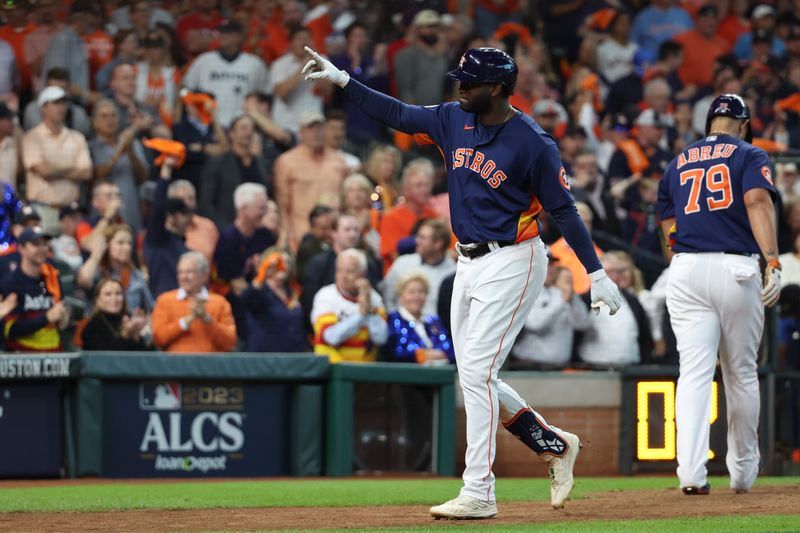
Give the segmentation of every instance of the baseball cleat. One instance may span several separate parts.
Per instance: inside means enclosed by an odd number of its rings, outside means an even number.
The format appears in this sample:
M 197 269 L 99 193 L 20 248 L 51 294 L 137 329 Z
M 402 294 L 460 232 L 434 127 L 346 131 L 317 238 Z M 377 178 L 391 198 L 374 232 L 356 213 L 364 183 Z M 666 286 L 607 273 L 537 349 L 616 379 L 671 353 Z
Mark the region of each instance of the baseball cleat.
M 452 519 L 456 520 L 473 519 L 481 519 L 494 518 L 497 513 L 496 501 L 485 501 L 469 496 L 459 496 L 441 505 L 435 506 L 430 508 L 431 515 L 436 519 Z
M 707 482 L 704 486 L 698 487 L 694 486 L 682 487 L 682 490 L 684 494 L 689 496 L 694 495 L 708 495 L 710 492 L 710 486 Z
M 549 472 L 551 480 L 551 504 L 554 509 L 562 508 L 569 497 L 574 484 L 573 473 L 573 469 L 578 455 L 582 446 L 579 438 L 575 435 L 564 431 L 560 431 L 560 435 L 568 445 L 567 451 L 561 456 L 546 455 L 540 456 L 545 463 L 549 465 Z

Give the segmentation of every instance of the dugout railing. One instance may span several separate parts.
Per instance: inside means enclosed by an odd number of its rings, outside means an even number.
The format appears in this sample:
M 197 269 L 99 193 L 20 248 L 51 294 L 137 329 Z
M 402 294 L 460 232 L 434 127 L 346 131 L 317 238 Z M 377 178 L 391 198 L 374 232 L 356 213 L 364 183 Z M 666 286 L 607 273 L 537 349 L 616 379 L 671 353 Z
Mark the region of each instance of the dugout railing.
M 310 354 L 229 354 L 177 355 L 123 352 L 45 355 L 0 355 L 0 477 L 54 477 L 95 476 L 118 477 L 297 476 L 346 475 L 361 471 L 407 471 L 450 475 L 454 474 L 455 367 L 432 368 L 390 363 L 330 365 L 327 359 Z
M 0 477 L 52 477 L 97 476 L 124 477 L 290 476 L 343 475 L 382 472 L 421 472 L 453 476 L 463 451 L 463 417 L 453 367 L 433 368 L 390 363 L 329 365 L 327 359 L 310 355 L 234 354 L 174 356 L 161 353 L 2 355 L 0 361 Z M 502 376 L 545 412 L 551 421 L 572 428 L 618 450 L 610 472 L 590 463 L 597 450 L 580 461 L 580 475 L 605 475 L 616 472 L 625 474 L 674 470 L 674 411 L 670 411 L 678 369 L 674 366 L 635 366 L 611 371 L 504 372 Z M 760 439 L 766 474 L 798 473 L 791 453 L 797 449 L 800 372 L 780 367 L 777 354 L 775 313 L 770 313 L 759 372 L 762 389 Z M 711 472 L 724 471 L 724 387 L 717 382 L 713 425 Z M 505 475 L 530 475 L 525 448 L 512 441 L 507 448 L 512 454 L 498 454 L 497 468 Z M 501 464 L 515 453 L 521 464 Z

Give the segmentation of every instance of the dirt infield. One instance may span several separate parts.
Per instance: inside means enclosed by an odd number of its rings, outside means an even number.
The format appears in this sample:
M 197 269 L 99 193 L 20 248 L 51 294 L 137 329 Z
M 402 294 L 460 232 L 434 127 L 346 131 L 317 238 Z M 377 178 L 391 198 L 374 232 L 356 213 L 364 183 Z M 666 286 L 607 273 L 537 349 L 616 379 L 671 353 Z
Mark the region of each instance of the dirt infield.
M 382 507 L 290 508 L 205 509 L 191 510 L 150 510 L 115 512 L 12 513 L 0 515 L 0 532 L 77 532 L 146 531 L 153 532 L 226 530 L 230 531 L 298 529 L 431 526 L 434 522 L 428 514 L 426 506 L 380 506 Z M 750 494 L 736 495 L 727 490 L 714 490 L 710 496 L 686 497 L 676 489 L 594 493 L 582 499 L 570 502 L 565 510 L 553 511 L 545 502 L 525 503 L 504 503 L 500 505 L 498 519 L 483 522 L 490 524 L 516 524 L 569 521 L 689 517 L 725 515 L 795 514 L 800 507 L 800 486 L 770 486 L 756 488 Z M 454 524 L 446 521 L 436 521 L 442 528 Z

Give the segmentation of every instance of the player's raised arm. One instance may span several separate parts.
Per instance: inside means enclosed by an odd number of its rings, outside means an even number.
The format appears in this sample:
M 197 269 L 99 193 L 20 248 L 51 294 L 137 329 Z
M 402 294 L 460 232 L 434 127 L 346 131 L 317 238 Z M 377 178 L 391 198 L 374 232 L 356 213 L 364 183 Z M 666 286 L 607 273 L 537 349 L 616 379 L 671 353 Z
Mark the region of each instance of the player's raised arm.
M 352 80 L 347 72 L 339 69 L 327 59 L 309 47 L 304 47 L 311 57 L 302 70 L 306 80 L 323 80 L 328 81 L 344 90 L 346 95 L 367 115 L 397 130 L 408 134 L 425 133 L 436 139 L 439 128 L 439 121 L 436 111 L 437 106 L 424 107 L 406 104 L 392 97 L 371 89 L 360 83 L 356 80 Z

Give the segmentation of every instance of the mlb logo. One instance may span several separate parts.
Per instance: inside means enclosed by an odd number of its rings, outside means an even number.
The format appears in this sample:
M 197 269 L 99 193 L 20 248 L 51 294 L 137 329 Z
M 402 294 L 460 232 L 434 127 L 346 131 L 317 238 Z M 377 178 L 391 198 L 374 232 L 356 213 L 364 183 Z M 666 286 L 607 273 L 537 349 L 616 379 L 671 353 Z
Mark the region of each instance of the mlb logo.
M 721 102 L 719 105 L 718 110 L 721 111 L 727 111 L 728 109 L 728 103 L 726 102 Z
M 181 385 L 177 382 L 146 382 L 140 384 L 140 408 L 144 410 L 176 410 L 181 408 Z

